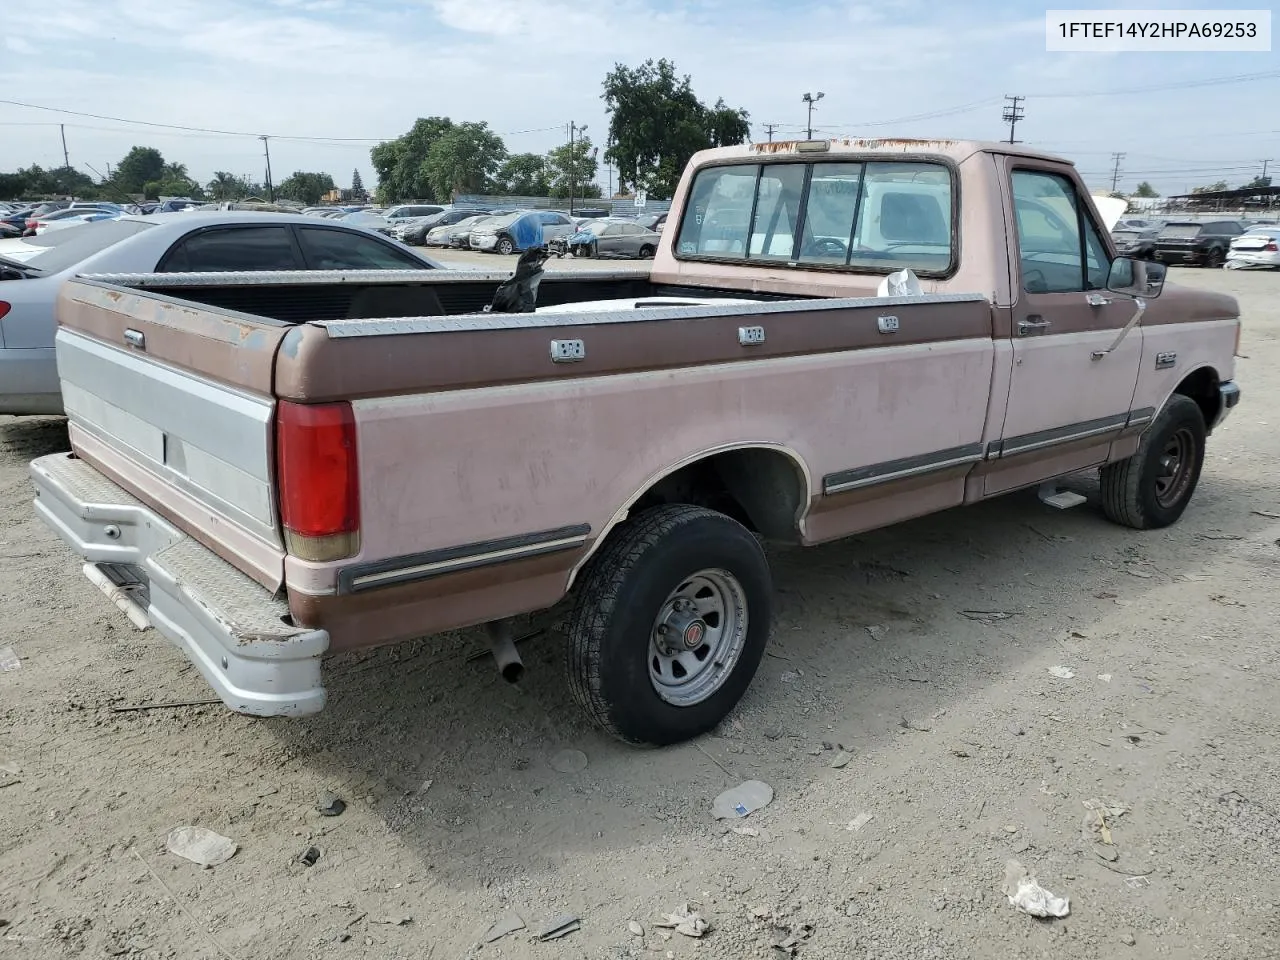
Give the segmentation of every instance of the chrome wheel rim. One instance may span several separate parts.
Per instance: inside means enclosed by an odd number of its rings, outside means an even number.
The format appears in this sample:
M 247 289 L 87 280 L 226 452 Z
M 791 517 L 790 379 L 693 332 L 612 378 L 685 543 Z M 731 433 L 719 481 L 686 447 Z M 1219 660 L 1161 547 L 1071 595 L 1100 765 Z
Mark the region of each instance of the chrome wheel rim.
M 1185 494 L 1189 485 L 1194 460 L 1195 440 L 1188 428 L 1181 428 L 1173 433 L 1166 442 L 1159 458 L 1157 476 L 1155 482 L 1155 497 L 1160 506 L 1167 509 L 1176 505 Z
M 737 578 L 724 569 L 705 569 L 685 578 L 668 596 L 656 618 L 651 632 L 648 655 L 649 676 L 654 689 L 664 701 L 678 707 L 689 707 L 705 701 L 721 688 L 741 657 L 747 633 L 748 616 L 745 592 Z

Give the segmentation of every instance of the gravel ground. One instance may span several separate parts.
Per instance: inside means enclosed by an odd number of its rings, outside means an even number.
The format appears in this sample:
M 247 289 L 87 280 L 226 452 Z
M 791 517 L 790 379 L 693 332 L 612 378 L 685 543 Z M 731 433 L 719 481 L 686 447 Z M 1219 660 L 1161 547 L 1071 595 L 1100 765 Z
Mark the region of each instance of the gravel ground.
M 566 696 L 557 643 L 541 637 L 523 645 L 529 671 L 519 688 L 502 683 L 474 633 L 423 640 L 334 663 L 329 710 L 311 720 L 254 720 L 208 705 L 121 713 L 124 706 L 208 698 L 198 674 L 154 632 L 137 633 L 79 573 L 78 564 L 31 515 L 27 460 L 66 447 L 60 420 L 0 420 L 0 616 L 22 668 L 0 673 L 0 956 L 184 958 L 499 958 L 784 957 L 774 946 L 792 934 L 802 958 L 1172 958 L 1256 958 L 1280 956 L 1280 775 L 1272 759 L 1279 716 L 1275 575 L 1280 559 L 1280 442 L 1267 412 L 1279 396 L 1280 275 L 1178 269 L 1175 280 L 1237 294 L 1244 305 L 1242 404 L 1212 440 L 1200 489 L 1181 524 L 1144 535 L 1105 522 L 1089 479 L 1090 504 L 1059 513 L 1025 493 L 819 548 L 774 553 L 779 610 L 771 652 L 739 710 L 714 736 L 664 751 L 627 749 L 588 729 Z M 1001 891 L 1006 862 L 1014 857 L 1071 906 L 1066 920 L 1037 920 L 1015 911 Z M 177 825 L 202 825 L 237 841 L 235 857 L 207 871 L 165 852 L 165 835 Z M 714 796 L 750 777 L 772 785 L 775 799 L 733 830 L 709 817 Z M 686 902 L 711 924 L 700 941 L 658 929 L 654 921 Z M 580 918 L 581 929 L 554 943 L 534 943 L 529 932 L 562 912 Z M 528 928 L 482 948 L 474 945 L 505 910 L 516 909 Z M 1108 847 L 1086 823 L 1091 801 L 1110 807 Z M 560 750 L 581 750 L 589 763 L 576 773 L 558 772 Z M 347 802 L 341 816 L 321 817 L 316 804 L 329 791 Z

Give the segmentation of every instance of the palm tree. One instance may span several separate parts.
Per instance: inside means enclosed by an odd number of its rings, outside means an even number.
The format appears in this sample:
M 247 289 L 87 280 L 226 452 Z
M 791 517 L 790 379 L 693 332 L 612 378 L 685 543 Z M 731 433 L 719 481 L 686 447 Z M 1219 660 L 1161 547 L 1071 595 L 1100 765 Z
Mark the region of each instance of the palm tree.
M 213 178 L 206 187 L 212 198 L 219 200 L 233 199 L 238 192 L 241 185 L 240 178 L 226 171 L 216 171 Z

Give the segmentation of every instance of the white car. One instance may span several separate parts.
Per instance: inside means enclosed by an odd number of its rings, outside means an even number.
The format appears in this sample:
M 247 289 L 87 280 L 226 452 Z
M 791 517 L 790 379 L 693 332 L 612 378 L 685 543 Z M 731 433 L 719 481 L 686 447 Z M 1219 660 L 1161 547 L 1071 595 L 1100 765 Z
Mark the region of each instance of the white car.
M 63 407 L 54 349 L 56 326 L 54 307 L 60 288 L 68 278 L 81 274 L 227 272 L 324 270 L 328 271 L 440 269 L 442 265 L 402 245 L 360 227 L 300 215 L 232 211 L 126 215 L 110 220 L 80 224 L 41 236 L 0 241 L 0 413 L 18 415 L 61 414 Z
M 1244 234 L 1232 240 L 1224 265 L 1226 269 L 1259 268 L 1280 268 L 1280 227 L 1252 227 Z
M 61 229 L 85 223 L 108 219 L 115 219 L 122 215 L 121 212 L 97 208 L 74 207 L 56 211 L 33 219 L 35 235 L 42 235 L 51 230 Z

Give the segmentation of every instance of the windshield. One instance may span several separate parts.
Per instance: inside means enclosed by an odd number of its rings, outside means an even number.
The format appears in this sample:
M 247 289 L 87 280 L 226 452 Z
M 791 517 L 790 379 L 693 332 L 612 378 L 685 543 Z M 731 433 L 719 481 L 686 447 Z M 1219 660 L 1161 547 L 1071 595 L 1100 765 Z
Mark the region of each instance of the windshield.
M 39 247 L 48 247 L 47 251 L 24 260 L 24 265 L 46 274 L 57 273 L 125 239 L 152 227 L 154 224 L 136 220 L 102 220 L 69 227 L 42 235 L 27 238 L 22 242 Z
M 1112 233 L 1113 238 L 1118 241 L 1130 241 L 1140 239 L 1142 235 L 1138 230 L 1119 230 Z
M 1201 224 L 1191 223 L 1184 223 L 1180 224 L 1168 224 L 1161 231 L 1160 236 L 1164 238 L 1193 238 L 1199 236 L 1202 228 Z
M 522 215 L 518 213 L 513 213 L 500 216 L 484 218 L 483 222 L 486 227 L 493 227 L 497 228 L 504 227 L 509 225 Z

